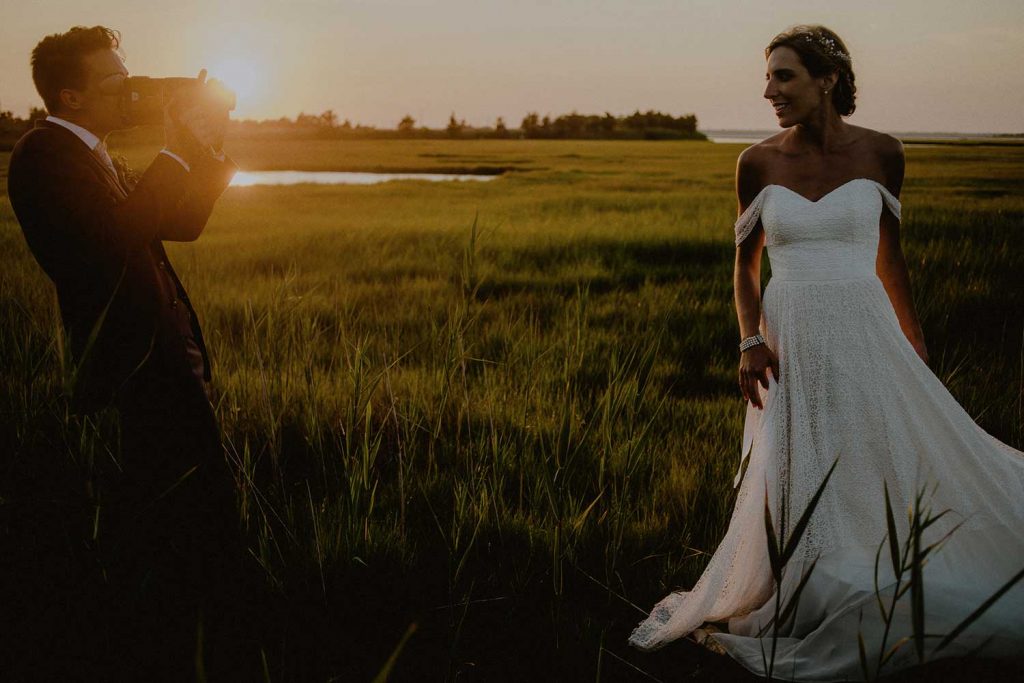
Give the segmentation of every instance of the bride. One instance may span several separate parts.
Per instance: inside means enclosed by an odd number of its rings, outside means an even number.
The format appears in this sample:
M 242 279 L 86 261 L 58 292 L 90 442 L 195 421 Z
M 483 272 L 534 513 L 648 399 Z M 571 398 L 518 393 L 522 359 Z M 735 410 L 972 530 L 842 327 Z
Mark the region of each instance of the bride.
M 898 239 L 904 154 L 898 139 L 842 121 L 854 111 L 855 85 L 848 49 L 836 34 L 822 26 L 797 26 L 777 36 L 767 48 L 767 83 L 765 92 L 784 131 L 745 150 L 738 160 L 736 180 L 740 212 L 736 225 L 735 301 L 741 334 L 739 384 L 747 404 L 735 507 L 725 536 L 693 590 L 668 594 L 633 632 L 629 643 L 647 651 L 688 635 L 730 655 L 754 673 L 792 680 L 858 680 L 864 678 L 859 639 L 871 678 L 946 655 L 1019 656 L 1024 642 L 1024 581 L 1011 582 L 1024 566 L 1024 456 L 980 429 L 927 367 L 928 355 L 912 301 L 907 270 Z M 774 536 L 789 535 L 824 481 L 821 495 L 780 576 L 773 573 L 765 511 L 769 511 Z M 921 549 L 935 543 L 913 590 L 905 590 L 914 574 L 901 559 L 916 527 Z M 933 635 L 916 642 L 914 632 L 947 635 L 1007 583 L 1012 587 L 948 644 Z M 760 297 L 760 253 L 767 246 L 773 276 Z M 892 505 L 895 537 L 887 536 L 887 501 Z M 773 624 L 777 609 L 791 604 L 791 614 Z M 898 645 L 890 659 L 878 656 Z

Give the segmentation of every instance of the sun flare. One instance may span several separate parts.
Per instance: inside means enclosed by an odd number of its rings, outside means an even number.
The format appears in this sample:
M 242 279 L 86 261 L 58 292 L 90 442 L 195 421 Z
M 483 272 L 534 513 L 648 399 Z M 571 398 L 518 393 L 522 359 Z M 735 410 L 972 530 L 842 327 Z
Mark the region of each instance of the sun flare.
M 266 94 L 264 86 L 267 76 L 266 71 L 258 61 L 243 56 L 231 56 L 215 61 L 208 69 L 208 78 L 221 80 L 226 87 L 235 92 L 238 102 L 237 106 L 243 113 Z

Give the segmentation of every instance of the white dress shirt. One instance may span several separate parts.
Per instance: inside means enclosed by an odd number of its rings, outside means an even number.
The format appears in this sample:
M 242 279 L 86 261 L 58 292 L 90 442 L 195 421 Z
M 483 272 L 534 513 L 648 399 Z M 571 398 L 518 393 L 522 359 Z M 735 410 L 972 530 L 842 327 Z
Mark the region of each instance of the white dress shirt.
M 95 152 L 100 156 L 115 175 L 117 175 L 110 157 L 105 146 L 97 136 L 88 130 L 78 125 L 55 116 L 50 115 L 46 117 L 46 121 L 54 123 L 63 127 L 75 134 L 91 150 Z M 165 148 L 159 152 L 174 159 L 184 167 L 186 171 L 190 171 L 190 165 L 178 155 Z

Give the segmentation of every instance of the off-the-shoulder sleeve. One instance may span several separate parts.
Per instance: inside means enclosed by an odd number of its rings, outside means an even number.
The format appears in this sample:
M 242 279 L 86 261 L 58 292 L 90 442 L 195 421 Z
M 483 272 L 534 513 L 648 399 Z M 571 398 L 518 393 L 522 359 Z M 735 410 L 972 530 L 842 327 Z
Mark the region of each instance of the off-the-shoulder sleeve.
M 885 205 L 899 221 L 901 219 L 901 203 L 884 185 L 876 181 L 872 181 L 878 189 L 883 199 Z
M 742 213 L 734 224 L 735 236 L 735 244 L 738 245 L 749 235 L 756 225 L 761 215 L 761 209 L 768 186 L 765 186 Z

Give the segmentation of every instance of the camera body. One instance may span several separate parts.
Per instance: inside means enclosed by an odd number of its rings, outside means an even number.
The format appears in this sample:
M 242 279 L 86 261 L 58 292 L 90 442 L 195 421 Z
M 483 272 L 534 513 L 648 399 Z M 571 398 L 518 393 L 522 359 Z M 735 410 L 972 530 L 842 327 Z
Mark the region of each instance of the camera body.
M 217 82 L 203 83 L 198 78 L 178 77 L 156 78 L 138 76 L 125 79 L 122 94 L 122 108 L 126 122 L 130 126 L 162 124 L 165 104 L 173 99 L 176 104 L 198 104 L 214 111 L 225 112 L 234 110 L 236 103 L 235 94 Z

